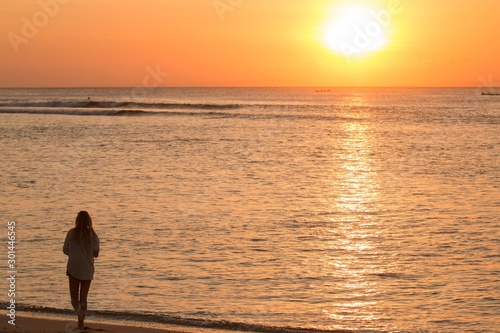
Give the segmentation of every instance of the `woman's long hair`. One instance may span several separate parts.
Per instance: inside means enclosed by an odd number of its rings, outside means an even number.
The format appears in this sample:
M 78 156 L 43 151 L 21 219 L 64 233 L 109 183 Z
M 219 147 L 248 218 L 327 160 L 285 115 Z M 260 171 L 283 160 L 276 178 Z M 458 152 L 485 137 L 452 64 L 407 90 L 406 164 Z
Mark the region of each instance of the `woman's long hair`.
M 76 243 L 81 244 L 90 244 L 92 240 L 94 233 L 95 233 L 92 226 L 92 219 L 87 211 L 80 211 L 76 217 L 75 226 L 73 234 L 73 239 Z

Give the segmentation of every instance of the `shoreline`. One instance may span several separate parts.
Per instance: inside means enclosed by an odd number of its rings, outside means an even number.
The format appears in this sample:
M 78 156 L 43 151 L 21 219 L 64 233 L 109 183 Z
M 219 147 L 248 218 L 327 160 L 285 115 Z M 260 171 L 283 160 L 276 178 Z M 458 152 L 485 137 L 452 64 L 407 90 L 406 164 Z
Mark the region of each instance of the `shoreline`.
M 177 321 L 172 322 L 164 321 L 159 321 L 157 317 L 153 316 L 144 316 L 131 314 L 96 311 L 89 311 L 84 325 L 90 329 L 82 331 L 77 329 L 77 319 L 72 310 L 22 305 L 17 308 L 15 312 L 15 325 L 10 324 L 9 312 L 4 305 L 4 303 L 0 303 L 0 315 L 2 319 L 0 322 L 0 333 L 37 333 L 41 332 L 48 333 L 67 333 L 80 332 L 90 333 L 94 332 L 121 333 L 134 333 L 138 332 L 151 333 L 226 333 L 237 332 L 231 329 L 206 327 L 193 323 Z M 252 330 L 246 330 L 248 333 Z
M 66 318 L 51 316 L 41 316 L 34 313 L 24 313 L 20 315 L 16 314 L 16 318 L 15 325 L 9 324 L 6 319 L 2 321 L 0 328 L 0 333 L 37 333 L 41 332 L 48 333 L 61 333 L 86 332 L 90 333 L 95 332 L 118 333 L 134 333 L 138 332 L 149 333 L 190 333 L 195 331 L 186 330 L 180 327 L 179 329 L 167 327 L 150 327 L 144 323 L 107 323 L 104 321 L 90 319 L 85 324 L 89 329 L 81 331 L 77 328 L 77 322 L 76 318 Z M 5 314 L 3 318 L 8 318 Z
M 225 321 L 216 322 L 208 320 L 186 319 L 171 317 L 172 321 L 159 321 L 156 316 L 146 316 L 142 318 L 130 316 L 126 317 L 119 313 L 105 312 L 90 311 L 84 325 L 89 328 L 82 331 L 77 329 L 77 317 L 69 310 L 54 309 L 52 308 L 22 307 L 15 312 L 15 325 L 9 324 L 8 312 L 2 307 L 0 311 L 0 315 L 3 319 L 0 323 L 0 333 L 37 333 L 41 332 L 48 333 L 90 333 L 95 332 L 118 333 L 134 333 L 138 332 L 147 333 L 229 333 L 242 332 L 255 333 L 259 332 L 266 333 L 349 333 L 354 332 L 349 330 L 327 330 L 308 328 L 298 328 L 232 323 Z
M 92 311 L 85 321 L 85 325 L 89 329 L 81 331 L 77 327 L 77 319 L 75 315 L 61 312 L 57 313 L 34 311 L 25 309 L 16 311 L 15 321 L 15 325 L 9 324 L 10 319 L 6 310 L 0 308 L 0 315 L 3 319 L 0 322 L 0 333 L 37 333 L 41 332 L 48 333 L 71 333 L 75 332 L 88 333 L 96 332 L 117 333 L 134 333 L 138 332 L 149 333 L 225 333 L 238 332 L 228 329 L 221 329 L 209 328 L 177 324 L 162 323 L 155 321 L 149 321 L 118 318 L 114 318 L 104 315 L 95 315 Z M 244 330 L 247 332 L 253 332 L 249 330 Z

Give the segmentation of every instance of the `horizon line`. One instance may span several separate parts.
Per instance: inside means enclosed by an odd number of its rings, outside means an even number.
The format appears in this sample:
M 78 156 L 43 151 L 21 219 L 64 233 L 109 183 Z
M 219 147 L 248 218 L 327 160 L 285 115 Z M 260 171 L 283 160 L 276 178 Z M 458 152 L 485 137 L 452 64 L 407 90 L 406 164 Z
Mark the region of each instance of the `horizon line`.
M 132 86 L 0 86 L 0 89 L 144 89 L 151 90 L 158 89 L 181 88 L 258 88 L 300 88 L 323 89 L 350 88 L 379 88 L 383 89 L 392 88 L 461 88 L 500 88 L 500 87 L 467 86 L 285 86 L 271 86 L 236 86 L 222 85 L 218 86 L 190 85 L 180 85 L 178 86 L 162 86 L 154 87 Z

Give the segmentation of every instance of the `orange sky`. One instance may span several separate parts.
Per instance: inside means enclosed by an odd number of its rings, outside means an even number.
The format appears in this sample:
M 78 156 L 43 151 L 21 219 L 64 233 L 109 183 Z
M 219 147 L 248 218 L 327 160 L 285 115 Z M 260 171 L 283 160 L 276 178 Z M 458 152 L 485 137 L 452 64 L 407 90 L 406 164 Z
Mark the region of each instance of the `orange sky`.
M 164 86 L 481 86 L 480 77 L 494 79 L 492 85 L 500 86 L 500 0 L 206 0 L 1 0 L 0 8 L 0 87 L 127 86 L 159 85 Z M 369 12 L 371 16 L 339 31 L 327 28 L 342 20 L 350 22 L 345 13 L 354 5 Z M 350 28 L 357 33 L 342 42 L 342 51 L 331 49 L 325 40 L 345 34 Z M 384 34 L 385 45 L 377 50 L 364 50 L 363 43 Z M 352 47 L 361 51 L 359 55 L 350 54 Z M 377 21 L 377 13 L 385 13 L 382 21 Z M 360 38 L 359 31 L 366 35 Z

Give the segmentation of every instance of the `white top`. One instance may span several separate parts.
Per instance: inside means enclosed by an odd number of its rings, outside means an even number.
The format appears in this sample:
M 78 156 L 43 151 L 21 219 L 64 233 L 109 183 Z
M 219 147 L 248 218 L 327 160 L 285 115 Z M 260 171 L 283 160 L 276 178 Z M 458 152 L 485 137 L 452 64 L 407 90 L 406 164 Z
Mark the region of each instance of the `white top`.
M 94 233 L 90 243 L 88 244 L 79 244 L 74 241 L 72 236 L 75 229 L 71 229 L 67 233 L 63 248 L 64 253 L 69 256 L 67 266 L 67 270 L 72 277 L 81 280 L 92 280 L 94 272 L 94 252 L 99 251 L 99 239 L 95 233 Z

